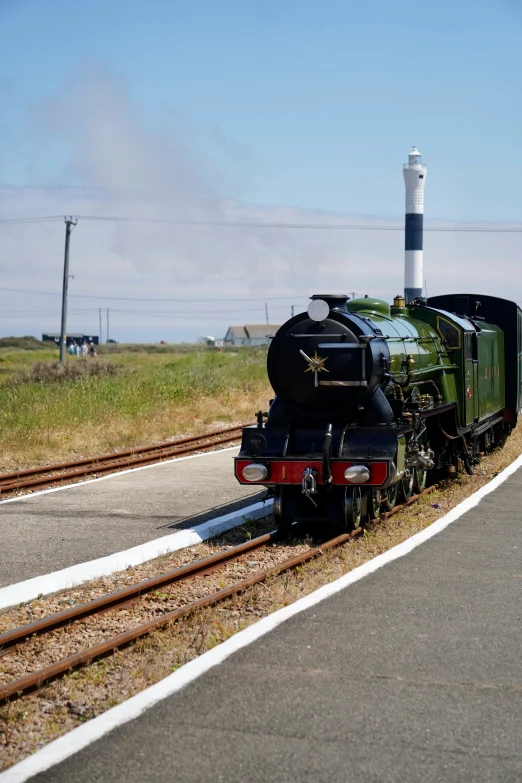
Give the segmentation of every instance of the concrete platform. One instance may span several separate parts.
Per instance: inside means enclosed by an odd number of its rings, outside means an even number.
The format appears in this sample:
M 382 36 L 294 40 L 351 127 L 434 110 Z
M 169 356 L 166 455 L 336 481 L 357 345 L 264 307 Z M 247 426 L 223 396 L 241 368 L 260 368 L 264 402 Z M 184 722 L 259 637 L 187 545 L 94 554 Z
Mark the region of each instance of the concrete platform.
M 1 554 L 0 561 L 0 587 L 120 551 L 199 523 L 253 502 L 262 496 L 258 489 L 239 485 L 233 474 L 234 449 L 226 449 L 187 459 L 182 459 L 112 476 L 104 479 L 69 487 L 59 491 L 32 495 L 15 501 L 0 503 Z
M 521 469 L 473 509 L 418 548 L 290 620 L 130 722 L 120 726 L 56 766 L 30 779 L 39 783 L 158 783 L 273 781 L 364 783 L 516 782 L 522 780 L 522 528 L 521 521 L 522 473 Z

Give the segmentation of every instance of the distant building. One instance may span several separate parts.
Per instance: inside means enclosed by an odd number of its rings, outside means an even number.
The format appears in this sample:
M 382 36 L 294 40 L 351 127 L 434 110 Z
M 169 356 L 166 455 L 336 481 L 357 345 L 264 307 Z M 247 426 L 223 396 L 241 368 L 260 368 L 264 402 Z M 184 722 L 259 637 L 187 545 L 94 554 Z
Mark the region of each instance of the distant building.
M 80 344 L 86 341 L 88 344 L 92 342 L 93 344 L 98 345 L 99 343 L 99 336 L 93 335 L 75 333 L 66 335 L 66 345 L 68 346 L 73 342 Z M 60 333 L 49 333 L 47 334 L 42 334 L 42 341 L 47 342 L 52 342 L 59 345 L 60 341 Z
M 214 346 L 215 342 L 215 340 L 214 336 L 208 335 L 200 335 L 197 339 L 197 343 L 201 345 L 205 345 L 209 347 L 210 347 Z
M 224 346 L 257 346 L 268 345 L 270 341 L 269 337 L 273 336 L 281 326 L 279 325 L 247 325 L 243 326 L 230 326 L 228 329 L 224 339 Z

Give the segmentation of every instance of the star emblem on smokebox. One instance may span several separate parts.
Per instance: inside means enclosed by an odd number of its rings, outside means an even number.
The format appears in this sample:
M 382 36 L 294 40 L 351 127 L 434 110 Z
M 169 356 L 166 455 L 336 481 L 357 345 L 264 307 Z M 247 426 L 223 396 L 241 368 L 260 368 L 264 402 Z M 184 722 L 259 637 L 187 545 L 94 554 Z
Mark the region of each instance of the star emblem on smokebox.
M 325 366 L 326 358 L 319 357 L 316 350 L 313 357 L 308 357 L 302 350 L 300 352 L 306 360 L 308 364 L 308 366 L 305 372 L 330 372 Z

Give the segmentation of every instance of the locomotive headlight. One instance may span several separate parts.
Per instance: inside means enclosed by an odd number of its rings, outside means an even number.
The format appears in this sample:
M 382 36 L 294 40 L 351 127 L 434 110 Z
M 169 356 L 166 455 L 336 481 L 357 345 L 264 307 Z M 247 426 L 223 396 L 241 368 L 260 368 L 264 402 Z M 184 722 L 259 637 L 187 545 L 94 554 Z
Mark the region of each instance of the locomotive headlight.
M 348 482 L 353 483 L 360 483 L 367 482 L 370 478 L 370 471 L 368 467 L 361 465 L 353 465 L 345 470 L 344 477 Z
M 313 299 L 309 306 L 307 311 L 310 318 L 316 322 L 320 322 L 324 320 L 328 317 L 330 311 L 330 307 L 327 301 L 318 297 L 317 299 Z
M 243 478 L 247 481 L 260 481 L 266 478 L 268 474 L 268 470 L 265 466 L 261 464 L 251 463 L 243 468 L 242 473 Z

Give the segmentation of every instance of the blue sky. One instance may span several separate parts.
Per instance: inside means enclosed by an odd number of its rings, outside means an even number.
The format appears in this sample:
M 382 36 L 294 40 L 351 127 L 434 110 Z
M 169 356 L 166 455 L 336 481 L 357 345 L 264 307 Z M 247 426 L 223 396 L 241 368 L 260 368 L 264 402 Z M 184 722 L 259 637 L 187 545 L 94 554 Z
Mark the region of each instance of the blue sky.
M 79 211 L 69 188 L 83 186 L 92 195 L 119 184 L 133 190 L 123 160 L 107 182 L 103 171 L 119 153 L 117 135 L 133 137 L 129 149 L 144 152 L 140 178 L 147 169 L 151 148 L 176 150 L 176 173 L 186 162 L 191 193 L 201 185 L 198 210 L 204 198 L 229 199 L 263 218 L 291 214 L 304 222 L 308 216 L 361 215 L 400 220 L 404 210 L 402 166 L 413 143 L 419 147 L 429 168 L 426 195 L 426 220 L 479 221 L 519 221 L 522 213 L 522 158 L 518 152 L 522 135 L 522 7 L 518 0 L 419 3 L 408 0 L 361 2 L 319 0 L 220 0 L 92 0 L 80 4 L 57 0 L 0 0 L 0 210 L 3 215 L 41 213 L 56 203 L 54 187 L 62 188 L 58 211 Z M 288 291 L 293 263 L 289 260 L 284 286 L 256 287 L 262 297 Z M 83 248 L 79 237 L 75 250 L 84 261 L 102 249 Z M 274 269 L 280 253 L 279 238 L 270 237 Z M 400 277 L 400 242 L 389 251 Z M 259 242 L 255 237 L 248 246 L 232 248 L 246 257 Z M 91 200 L 89 209 L 96 214 L 103 208 L 103 199 Z M 187 200 L 177 191 L 171 209 L 175 210 Z M 189 247 L 180 262 L 187 265 L 197 251 Z M 516 235 L 507 254 L 510 260 L 522 238 Z M 335 270 L 344 248 L 331 250 Z M 350 289 L 368 284 L 352 274 Z M 456 253 L 457 245 L 449 235 L 446 246 Z M 107 238 L 105 249 L 112 253 L 115 238 Z M 137 287 L 143 286 L 144 270 L 140 266 Z M 492 248 L 482 259 L 487 265 L 494 256 Z M 84 125 L 91 123 L 89 138 L 82 136 Z M 17 271 L 6 263 L 3 277 Z M 120 113 L 105 122 L 102 99 L 108 115 Z M 96 127 L 91 121 L 93 105 L 98 118 Z M 135 272 L 142 261 L 128 260 Z M 291 243 L 282 238 L 283 256 Z M 183 291 L 196 283 L 183 279 Z M 346 238 L 347 255 L 354 241 Z M 304 284 L 292 290 L 304 294 Z M 78 163 L 86 148 L 84 166 Z M 11 238 L 10 253 L 18 240 Z
M 69 76 L 89 63 L 102 66 L 127 82 L 131 95 L 142 108 L 146 121 L 168 126 L 181 120 L 218 156 L 221 151 L 213 135 L 221 133 L 244 154 L 244 170 L 230 174 L 248 201 L 347 212 L 399 216 L 402 206 L 400 164 L 412 144 L 418 145 L 430 166 L 429 205 L 432 216 L 459 220 L 518 220 L 522 211 L 522 157 L 518 151 L 522 130 L 521 78 L 522 74 L 522 8 L 515 0 L 424 3 L 380 0 L 364 3 L 310 0 L 206 1 L 156 0 L 92 0 L 81 5 L 60 0 L 0 0 L 0 70 L 7 117 L 0 131 L 1 179 L 21 184 L 31 180 L 30 164 L 44 153 L 27 127 L 34 104 L 65 88 Z M 60 161 L 57 150 L 41 169 L 52 181 Z

